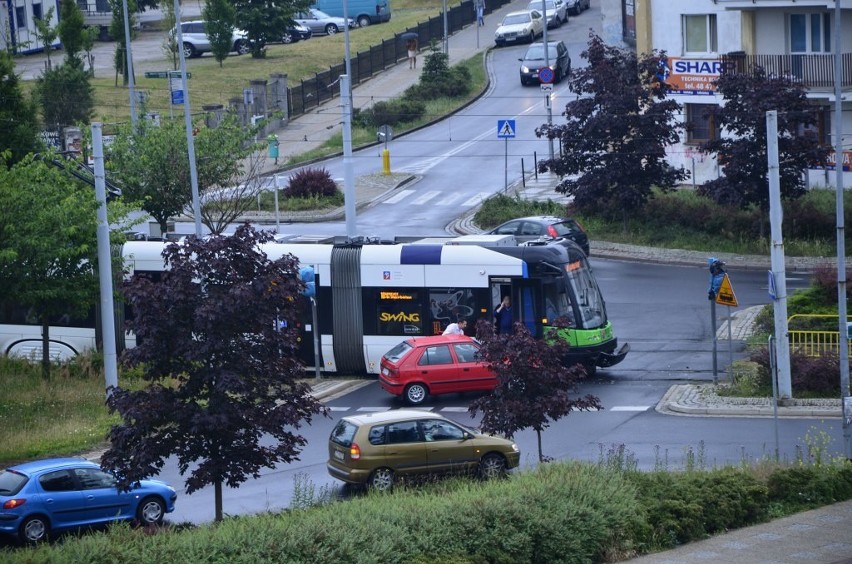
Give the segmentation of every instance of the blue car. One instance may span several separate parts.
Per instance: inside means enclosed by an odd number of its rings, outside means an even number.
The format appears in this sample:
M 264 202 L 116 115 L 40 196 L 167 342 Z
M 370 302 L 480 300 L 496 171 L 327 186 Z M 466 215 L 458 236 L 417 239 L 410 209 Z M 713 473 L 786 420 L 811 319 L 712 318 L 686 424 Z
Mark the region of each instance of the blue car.
M 115 477 L 102 469 L 96 464 L 81 458 L 58 458 L 25 463 L 0 471 L 0 532 L 13 536 L 23 543 L 30 544 L 45 540 L 53 533 L 119 521 L 135 520 L 142 525 L 161 524 L 165 514 L 173 511 L 177 495 L 174 488 L 159 480 L 141 480 L 128 493 L 117 490 Z

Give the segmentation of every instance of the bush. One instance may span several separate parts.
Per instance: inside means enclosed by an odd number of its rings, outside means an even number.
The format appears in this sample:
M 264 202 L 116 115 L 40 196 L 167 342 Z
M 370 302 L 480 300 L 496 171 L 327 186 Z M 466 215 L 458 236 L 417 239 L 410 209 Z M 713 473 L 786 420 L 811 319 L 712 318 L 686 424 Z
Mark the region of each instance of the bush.
M 337 186 L 331 175 L 327 169 L 321 168 L 317 169 L 308 168 L 300 171 L 291 176 L 288 184 L 283 193 L 286 197 L 293 198 L 306 198 L 329 197 L 334 196 L 338 191 Z
M 820 394 L 830 394 L 839 393 L 840 372 L 839 367 L 839 355 L 833 351 L 823 351 L 819 357 L 808 356 L 798 349 L 791 349 L 790 354 L 791 387 L 794 393 L 812 392 Z M 758 382 L 760 386 L 771 386 L 770 372 L 769 351 L 768 347 L 762 346 L 755 349 L 750 356 L 750 360 L 760 365 Z
M 783 503 L 799 510 L 803 510 L 852 498 L 852 464 L 846 464 L 839 467 L 825 467 L 803 466 L 780 469 L 768 477 L 768 492 L 770 501 Z
M 396 126 L 402 123 L 415 121 L 421 118 L 426 112 L 426 106 L 424 102 L 403 97 L 395 100 L 377 102 L 370 108 L 356 111 L 354 118 L 362 125 L 366 127 L 378 127 L 382 125 Z
M 666 472 L 638 473 L 631 474 L 643 505 L 646 509 L 650 537 L 646 539 L 649 546 L 668 547 L 698 539 L 729 529 L 744 526 L 765 519 L 767 502 L 767 488 L 749 473 L 733 468 L 724 468 L 707 472 L 687 472 L 680 474 Z

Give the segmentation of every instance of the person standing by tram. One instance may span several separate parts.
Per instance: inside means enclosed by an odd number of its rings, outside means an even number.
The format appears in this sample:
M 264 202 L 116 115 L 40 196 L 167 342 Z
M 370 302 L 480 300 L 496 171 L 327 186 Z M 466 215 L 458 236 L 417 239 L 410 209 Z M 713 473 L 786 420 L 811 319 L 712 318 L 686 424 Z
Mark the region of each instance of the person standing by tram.
M 467 324 L 467 320 L 463 318 L 460 318 L 457 323 L 453 323 L 449 324 L 445 330 L 443 331 L 442 335 L 464 335 Z
M 495 309 L 494 315 L 496 323 L 496 334 L 510 334 L 512 329 L 512 314 L 511 299 L 508 295 L 503 297 L 502 301 Z

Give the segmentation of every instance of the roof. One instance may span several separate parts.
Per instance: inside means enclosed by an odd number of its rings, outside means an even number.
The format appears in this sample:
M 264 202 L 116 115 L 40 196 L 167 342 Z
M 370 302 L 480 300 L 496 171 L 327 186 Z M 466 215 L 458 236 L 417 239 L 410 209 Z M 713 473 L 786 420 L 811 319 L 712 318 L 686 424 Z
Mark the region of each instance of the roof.
M 452 343 L 457 342 L 472 342 L 474 339 L 466 335 L 450 334 L 448 335 L 439 335 L 420 337 L 413 337 L 403 340 L 418 347 L 435 345 L 436 344 Z
M 98 465 L 83 458 L 53 458 L 27 462 L 12 467 L 10 468 L 25 474 L 33 474 L 48 469 L 58 469 L 75 466 L 88 465 L 99 469 Z
M 361 414 L 344 417 L 342 418 L 358 425 L 384 423 L 402 420 L 421 419 L 433 419 L 438 418 L 445 419 L 442 415 L 425 410 L 411 409 L 401 409 L 399 410 L 393 410 Z

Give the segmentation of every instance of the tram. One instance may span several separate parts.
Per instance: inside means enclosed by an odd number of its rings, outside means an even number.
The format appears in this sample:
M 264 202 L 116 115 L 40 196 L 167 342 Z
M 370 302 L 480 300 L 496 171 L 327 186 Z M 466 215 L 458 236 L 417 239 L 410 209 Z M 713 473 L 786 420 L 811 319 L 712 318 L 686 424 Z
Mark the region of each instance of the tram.
M 307 367 L 316 366 L 318 349 L 321 371 L 344 374 L 379 373 L 381 357 L 403 338 L 441 334 L 448 324 L 465 317 L 472 337 L 479 319 L 493 320 L 494 309 L 506 295 L 512 298 L 514 320 L 523 323 L 536 338 L 563 339 L 570 345 L 570 362 L 583 362 L 588 372 L 622 362 L 629 350 L 627 343 L 619 347 L 602 296 L 583 251 L 568 240 L 546 241 L 517 245 L 513 236 L 477 236 L 391 240 L 300 242 L 298 238 L 266 243 L 261 248 L 272 261 L 290 253 L 314 271 L 315 297 L 305 300 L 302 320 L 298 320 L 301 358 Z M 166 241 L 129 241 L 122 246 L 123 263 L 131 275 L 144 273 L 157 279 L 164 268 L 162 253 Z M 95 327 L 90 323 L 79 323 L 72 333 L 60 327 L 51 327 L 51 344 L 68 356 L 95 345 Z M 26 327 L 5 325 L 0 319 L 0 351 L 8 354 L 34 351 L 40 344 L 40 327 L 30 327 L 32 335 L 26 336 Z M 66 335 L 73 335 L 74 342 L 62 342 Z M 127 346 L 134 346 L 133 336 L 128 334 Z

